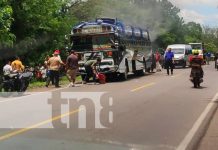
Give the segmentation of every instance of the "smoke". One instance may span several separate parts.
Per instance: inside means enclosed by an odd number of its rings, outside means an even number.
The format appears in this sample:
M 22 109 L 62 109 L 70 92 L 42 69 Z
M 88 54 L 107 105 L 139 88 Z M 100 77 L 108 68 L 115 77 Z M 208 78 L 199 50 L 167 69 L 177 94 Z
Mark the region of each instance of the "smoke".
M 35 50 L 40 46 L 46 44 L 47 41 L 49 41 L 49 38 L 45 36 L 43 37 L 36 39 L 28 37 L 23 40 L 18 42 L 13 45 L 13 47 L 9 47 L 1 45 L 0 46 L 1 53 L 0 60 L 12 59 L 13 58 L 16 56 L 23 56 L 33 51 L 34 50 Z
M 117 18 L 121 20 L 126 24 L 128 24 L 136 27 L 140 27 L 143 29 L 148 29 L 150 32 L 151 38 L 153 42 L 160 34 L 161 34 L 168 31 L 170 27 L 169 28 L 169 24 L 164 24 L 166 21 L 164 16 L 163 15 L 163 8 L 162 8 L 159 0 L 104 0 L 104 2 L 101 7 L 103 8 L 102 15 L 104 17 L 108 17 Z

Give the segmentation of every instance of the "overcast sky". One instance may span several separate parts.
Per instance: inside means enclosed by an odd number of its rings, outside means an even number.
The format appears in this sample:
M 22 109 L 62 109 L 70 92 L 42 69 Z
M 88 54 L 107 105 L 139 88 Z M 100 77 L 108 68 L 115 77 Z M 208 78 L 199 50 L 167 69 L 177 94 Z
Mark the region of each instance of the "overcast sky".
M 218 0 L 168 0 L 170 1 L 181 10 L 180 16 L 182 16 L 186 22 L 192 21 L 206 25 L 218 27 Z

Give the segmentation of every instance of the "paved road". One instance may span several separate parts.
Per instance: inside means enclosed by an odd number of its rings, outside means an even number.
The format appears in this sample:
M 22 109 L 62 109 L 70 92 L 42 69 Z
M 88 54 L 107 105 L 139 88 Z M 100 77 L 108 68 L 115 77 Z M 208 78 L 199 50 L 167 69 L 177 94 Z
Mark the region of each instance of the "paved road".
M 199 118 L 218 91 L 218 78 L 215 78 L 218 73 L 212 66 L 204 66 L 205 74 L 205 81 L 202 85 L 202 89 L 194 89 L 190 81 L 188 80 L 190 69 L 176 69 L 173 76 L 167 76 L 165 71 L 136 78 L 132 78 L 124 82 L 118 82 L 108 83 L 104 85 L 87 85 L 70 88 L 64 88 L 52 92 L 38 93 L 29 93 L 22 97 L 4 98 L 0 98 L 0 118 L 1 122 L 0 127 L 0 149 L 5 150 L 37 150 L 41 149 L 46 150 L 95 150 L 99 149 L 106 150 L 175 150 L 173 149 L 182 150 L 182 147 L 189 142 L 187 135 L 192 134 L 191 130 Z M 95 115 L 94 102 L 97 102 L 100 96 L 101 103 L 104 107 L 100 113 L 100 124 L 108 128 L 96 129 L 95 126 L 101 127 L 95 120 Z M 74 105 L 75 97 L 82 99 L 80 102 L 87 106 L 87 110 L 83 109 L 79 109 Z M 87 111 L 87 120 L 81 119 L 78 123 L 78 113 L 83 114 Z M 85 129 L 78 128 L 78 124 L 83 128 L 86 121 L 87 125 Z M 109 115 L 109 111 L 113 113 L 113 117 Z M 63 114 L 61 117 L 60 112 Z

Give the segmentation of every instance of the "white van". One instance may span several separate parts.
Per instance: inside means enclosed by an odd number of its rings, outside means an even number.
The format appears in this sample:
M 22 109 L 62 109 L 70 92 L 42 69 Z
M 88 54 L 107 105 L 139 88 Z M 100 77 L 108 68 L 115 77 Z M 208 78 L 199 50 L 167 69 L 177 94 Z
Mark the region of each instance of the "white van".
M 191 45 L 185 44 L 175 44 L 171 45 L 168 45 L 167 49 L 170 48 L 171 48 L 171 50 L 174 54 L 174 65 L 177 66 L 181 66 L 185 68 L 185 67 L 190 65 L 189 58 L 188 60 L 188 55 L 192 54 L 192 49 Z

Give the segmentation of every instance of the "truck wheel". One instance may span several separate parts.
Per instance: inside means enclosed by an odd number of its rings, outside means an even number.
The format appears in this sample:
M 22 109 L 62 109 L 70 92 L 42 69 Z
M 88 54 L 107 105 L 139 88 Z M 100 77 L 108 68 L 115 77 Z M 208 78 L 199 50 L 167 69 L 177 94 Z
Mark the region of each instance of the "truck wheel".
M 137 76 L 144 76 L 145 74 L 145 69 L 142 69 L 137 71 Z
M 150 67 L 145 70 L 149 73 L 151 73 L 151 68 Z
M 183 68 L 186 68 L 186 62 L 183 63 Z
M 125 81 L 126 80 L 128 79 L 128 69 L 126 68 L 124 73 L 121 74 L 121 80 Z

